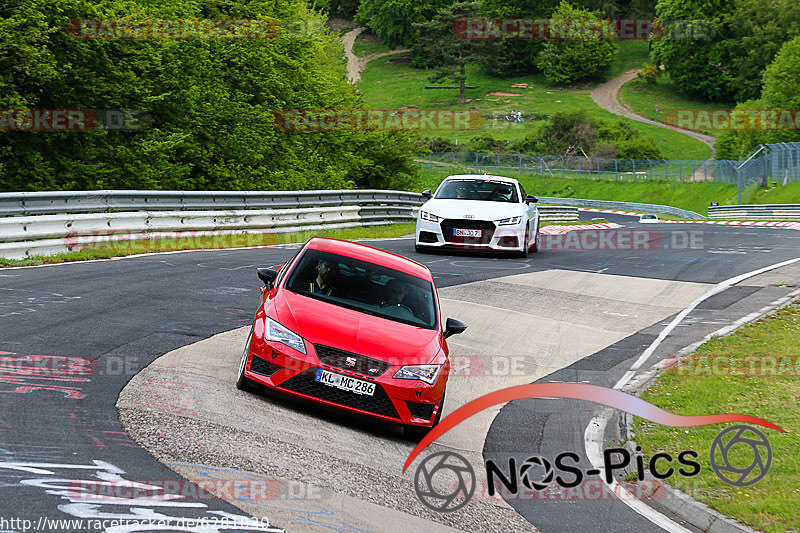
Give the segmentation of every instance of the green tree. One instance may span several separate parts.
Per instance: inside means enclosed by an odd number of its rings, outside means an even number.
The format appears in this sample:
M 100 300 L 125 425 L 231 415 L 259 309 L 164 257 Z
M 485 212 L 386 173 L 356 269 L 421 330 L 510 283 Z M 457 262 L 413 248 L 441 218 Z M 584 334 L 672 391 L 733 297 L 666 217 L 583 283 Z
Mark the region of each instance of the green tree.
M 361 0 L 355 19 L 369 28 L 372 32 L 391 44 L 409 46 L 414 42 L 416 35 L 414 24 L 430 20 L 438 10 L 453 3 L 453 0 Z
M 740 103 L 736 106 L 736 110 L 800 110 L 800 41 L 800 37 L 796 37 L 783 45 L 773 61 L 768 65 L 763 74 L 763 88 L 761 98 Z M 800 141 L 800 130 L 773 130 L 757 127 L 753 129 L 742 129 L 723 132 L 717 144 L 717 151 L 719 159 L 743 159 L 760 144 L 767 143 Z
M 736 102 L 757 98 L 761 92 L 762 72 L 772 61 L 783 43 L 800 34 L 800 4 L 795 0 L 773 0 L 766 2 L 759 0 L 737 0 L 734 11 L 725 18 L 725 23 L 731 37 L 720 42 L 727 70 L 731 72 L 731 96 Z
M 577 39 L 551 40 L 546 42 L 538 57 L 538 66 L 544 73 L 547 80 L 553 83 L 566 84 L 593 76 L 610 65 L 616 55 L 617 49 L 616 43 L 612 40 L 601 38 L 595 39 L 579 38 Z M 596 14 L 588 10 L 572 6 L 569 2 L 563 0 L 553 14 L 552 19 L 575 20 L 600 20 Z
M 480 7 L 479 2 L 459 2 L 441 9 L 430 21 L 414 25 L 418 36 L 412 51 L 412 58 L 416 58 L 417 67 L 424 57 L 425 65 L 433 68 L 434 73 L 430 78 L 431 83 L 440 83 L 451 81 L 459 85 L 460 91 L 459 102 L 465 102 L 466 64 L 478 64 L 488 51 L 486 41 L 457 38 L 454 31 L 456 20 L 476 17 Z
M 733 93 L 731 85 L 735 75 L 726 59 L 724 48 L 719 42 L 728 37 L 724 19 L 733 13 L 735 6 L 735 0 L 659 0 L 656 9 L 657 16 L 668 23 L 666 35 L 652 43 L 652 63 L 658 65 L 663 64 L 671 79 L 681 93 L 713 101 L 730 101 Z M 686 21 L 674 23 L 668 21 Z
M 267 40 L 217 40 L 81 41 L 66 35 L 67 22 L 76 18 L 270 18 L 308 22 L 309 27 L 323 28 L 322 20 L 300 0 L 176 0 L 156 3 L 146 0 L 27 0 L 2 11 L 0 41 L 0 108 L 87 109 L 144 109 L 152 116 L 152 126 L 140 132 L 99 130 L 77 133 L 35 133 L 9 132 L 0 134 L 0 190 L 131 188 L 154 189 L 277 189 L 344 188 L 366 183 L 376 187 L 413 171 L 410 159 L 413 147 L 400 135 L 372 132 L 291 133 L 275 129 L 272 113 L 284 109 L 351 109 L 359 106 L 358 96 L 345 80 L 338 37 L 325 30 Z
M 489 52 L 483 63 L 485 70 L 490 74 L 497 77 L 509 77 L 539 71 L 537 64 L 537 58 L 544 45 L 544 40 L 525 39 L 515 40 L 502 40 L 488 41 Z M 527 0 L 482 0 L 481 5 L 480 16 L 490 18 L 535 19 L 548 19 L 556 8 L 560 0 L 545 0 L 534 2 Z

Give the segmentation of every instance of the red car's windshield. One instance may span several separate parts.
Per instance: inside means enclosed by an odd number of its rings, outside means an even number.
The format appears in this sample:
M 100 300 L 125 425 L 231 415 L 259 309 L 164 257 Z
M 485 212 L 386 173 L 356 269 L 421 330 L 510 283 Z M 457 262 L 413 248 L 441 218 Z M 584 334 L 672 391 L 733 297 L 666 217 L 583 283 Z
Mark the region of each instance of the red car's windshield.
M 428 329 L 435 329 L 439 326 L 432 282 L 389 268 L 352 258 L 318 250 L 307 250 L 292 270 L 285 286 L 289 291 L 333 304 L 387 319 Z

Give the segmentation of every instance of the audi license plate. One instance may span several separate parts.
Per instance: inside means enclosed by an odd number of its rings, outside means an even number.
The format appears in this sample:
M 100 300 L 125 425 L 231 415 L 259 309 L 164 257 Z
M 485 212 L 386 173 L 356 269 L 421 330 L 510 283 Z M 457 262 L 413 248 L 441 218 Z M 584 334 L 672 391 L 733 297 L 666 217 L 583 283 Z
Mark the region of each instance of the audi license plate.
M 375 384 L 370 382 L 335 373 L 321 369 L 318 369 L 314 380 L 322 384 L 362 395 L 373 396 L 375 389 Z
M 454 236 L 459 237 L 481 237 L 481 230 L 477 229 L 454 229 Z

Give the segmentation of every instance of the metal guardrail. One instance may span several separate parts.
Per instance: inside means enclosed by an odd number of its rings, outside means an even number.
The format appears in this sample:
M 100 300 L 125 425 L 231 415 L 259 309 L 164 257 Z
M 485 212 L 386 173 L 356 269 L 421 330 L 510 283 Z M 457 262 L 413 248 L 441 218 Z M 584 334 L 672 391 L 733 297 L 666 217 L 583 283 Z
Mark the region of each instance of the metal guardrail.
M 0 246 L 0 257 L 18 259 L 33 255 L 47 255 L 79 250 L 89 244 L 94 244 L 145 239 L 176 238 L 246 234 L 261 234 L 308 230 L 331 229 L 412 221 L 416 218 L 417 207 L 409 205 L 336 206 L 292 209 L 205 211 L 142 211 L 115 213 L 62 214 L 7 217 L 0 218 Z
M 738 205 L 712 206 L 708 208 L 708 217 L 714 219 L 753 220 L 800 220 L 800 204 L 753 204 L 751 205 Z
M 78 250 L 90 244 L 149 239 L 198 237 L 243 234 L 261 234 L 374 225 L 415 220 L 418 209 L 424 200 L 420 193 L 378 190 L 330 191 L 228 192 L 122 191 L 0 193 L 0 227 L 0 257 L 16 259 L 34 255 L 48 255 Z M 558 204 L 538 206 L 543 221 L 569 221 L 578 219 L 578 207 L 597 207 L 613 209 L 638 209 L 701 218 L 698 214 L 666 206 L 590 200 L 541 197 L 541 203 Z M 266 204 L 271 208 L 256 208 Z
M 578 208 L 570 206 L 548 205 L 538 205 L 537 207 L 540 214 L 540 221 L 547 221 L 558 222 L 565 221 L 571 221 L 578 220 L 579 216 Z
M 689 219 L 702 219 L 707 218 L 702 215 L 695 212 L 674 207 L 654 204 L 631 202 L 610 201 L 572 198 L 539 197 L 540 202 L 547 203 L 556 203 L 562 205 L 603 209 L 613 209 L 653 213 L 666 214 Z
M 263 209 L 317 207 L 355 205 L 379 205 L 384 204 L 410 206 L 417 206 L 423 203 L 421 195 L 417 193 L 386 190 L 322 190 L 300 191 L 187 191 L 101 190 L 97 191 L 57 191 L 0 193 L 0 216 L 74 213 L 144 211 L 167 210 L 165 211 L 224 209 Z

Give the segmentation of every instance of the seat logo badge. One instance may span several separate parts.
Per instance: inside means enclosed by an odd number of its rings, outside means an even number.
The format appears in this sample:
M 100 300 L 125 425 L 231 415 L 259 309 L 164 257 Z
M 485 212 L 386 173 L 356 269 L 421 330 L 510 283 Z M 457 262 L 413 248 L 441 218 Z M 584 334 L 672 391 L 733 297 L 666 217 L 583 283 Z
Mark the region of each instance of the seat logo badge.
M 352 357 L 347 357 L 345 361 L 345 365 L 348 367 L 352 367 L 351 368 L 356 366 L 356 359 Z
M 421 398 L 422 390 L 417 390 L 415 391 L 417 399 Z
M 273 349 L 272 352 L 271 357 L 272 355 L 272 359 L 276 359 L 280 354 L 281 353 Z

